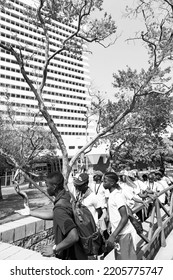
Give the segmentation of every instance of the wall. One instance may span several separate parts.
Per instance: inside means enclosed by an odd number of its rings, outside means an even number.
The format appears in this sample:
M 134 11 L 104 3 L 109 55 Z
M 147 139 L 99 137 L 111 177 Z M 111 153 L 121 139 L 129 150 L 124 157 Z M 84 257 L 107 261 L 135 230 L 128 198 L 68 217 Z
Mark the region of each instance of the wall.
M 13 244 L 18 246 L 40 252 L 39 251 L 43 244 L 47 244 L 51 242 L 53 242 L 53 221 L 44 221 L 37 218 L 31 217 L 26 217 L 19 220 L 0 225 L 0 241 Z

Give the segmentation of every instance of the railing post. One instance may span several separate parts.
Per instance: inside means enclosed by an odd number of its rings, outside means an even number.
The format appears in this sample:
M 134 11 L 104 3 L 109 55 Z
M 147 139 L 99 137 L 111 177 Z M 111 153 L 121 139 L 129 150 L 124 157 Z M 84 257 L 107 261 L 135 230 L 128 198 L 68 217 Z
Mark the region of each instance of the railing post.
M 7 176 L 7 172 L 5 172 L 5 187 L 7 187 L 7 181 L 8 177 Z
M 153 233 L 154 219 L 155 214 L 156 210 L 156 207 L 153 202 L 153 206 L 150 218 L 149 230 L 148 235 L 148 239 L 151 240 Z
M 170 199 L 170 216 L 173 212 L 173 189 L 171 189 L 170 192 L 171 192 Z
M 166 241 L 164 231 L 162 220 L 160 209 L 160 207 L 159 202 L 157 197 L 155 203 L 156 208 L 156 212 L 157 218 L 158 227 L 162 228 L 161 229 L 161 246 L 164 247 L 166 246 Z

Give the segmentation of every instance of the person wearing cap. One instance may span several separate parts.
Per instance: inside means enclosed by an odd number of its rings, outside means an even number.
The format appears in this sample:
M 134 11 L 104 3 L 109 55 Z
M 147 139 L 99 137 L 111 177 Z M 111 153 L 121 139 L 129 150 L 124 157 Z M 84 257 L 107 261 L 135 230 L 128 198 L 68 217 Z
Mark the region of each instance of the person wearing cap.
M 116 260 L 132 260 L 130 259 L 136 260 L 136 254 L 134 244 L 133 235 L 134 229 L 128 218 L 127 207 L 127 202 L 125 197 L 120 186 L 119 187 L 118 180 L 119 180 L 118 175 L 114 172 L 105 172 L 103 179 L 103 185 L 105 189 L 109 190 L 110 193 L 108 203 L 109 216 L 111 227 L 111 234 L 106 243 L 106 247 L 107 251 L 109 251 L 114 248 L 114 255 Z
M 28 215 L 46 220 L 53 220 L 54 231 L 55 237 L 55 245 L 44 245 L 41 251 L 43 256 L 50 257 L 54 256 L 57 258 L 64 260 L 84 260 L 88 259 L 83 250 L 79 242 L 79 238 L 77 230 L 76 225 L 73 219 L 73 214 L 71 202 L 71 197 L 69 193 L 64 188 L 64 178 L 61 172 L 57 171 L 49 174 L 46 180 L 47 192 L 49 196 L 54 197 L 54 206 L 53 210 L 48 211 L 48 210 L 44 211 L 40 210 L 30 210 Z M 23 213 L 17 212 L 21 215 Z
M 98 225 L 98 222 L 103 213 L 102 211 L 101 202 L 98 198 L 96 194 L 91 190 L 88 185 L 89 183 L 89 177 L 87 173 L 82 173 L 73 178 L 73 183 L 76 189 L 77 193 L 77 199 L 81 201 L 90 211 L 92 214 L 95 221 L 96 225 Z

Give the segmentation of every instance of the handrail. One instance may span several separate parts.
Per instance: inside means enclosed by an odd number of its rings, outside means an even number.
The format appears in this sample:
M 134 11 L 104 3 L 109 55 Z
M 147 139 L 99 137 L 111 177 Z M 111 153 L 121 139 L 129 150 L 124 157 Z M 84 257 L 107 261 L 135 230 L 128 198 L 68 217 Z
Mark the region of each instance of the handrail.
M 173 228 L 173 184 L 164 190 L 158 193 L 153 193 L 152 198 L 150 197 L 144 200 L 153 207 L 150 214 L 146 221 L 143 222 L 143 227 L 145 222 L 147 226 L 149 225 L 148 229 L 143 234 L 139 236 L 145 241 L 142 247 L 143 254 L 146 250 L 150 251 L 152 247 L 151 244 L 155 242 L 156 240 L 155 239 L 160 240 L 159 242 L 162 247 L 166 247 L 166 238 L 169 233 L 168 232 L 168 226 L 167 226 L 169 223 L 170 232 Z M 170 192 L 169 204 L 164 204 L 160 201 L 159 197 L 162 195 L 168 193 L 166 192 Z M 141 210 L 145 208 L 146 207 L 142 204 L 135 207 L 132 210 L 133 213 L 136 213 Z

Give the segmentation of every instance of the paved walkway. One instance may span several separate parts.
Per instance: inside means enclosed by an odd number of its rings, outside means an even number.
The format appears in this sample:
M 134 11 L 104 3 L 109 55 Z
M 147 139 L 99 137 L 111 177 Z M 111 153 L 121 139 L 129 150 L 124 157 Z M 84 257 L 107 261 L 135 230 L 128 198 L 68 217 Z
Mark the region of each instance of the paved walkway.
M 0 242 L 0 260 L 39 260 L 56 259 L 54 258 L 50 258 L 42 256 L 39 252 L 33 251 L 34 250 L 25 249 L 21 247 L 6 243 L 2 242 Z
M 156 255 L 154 260 L 173 260 L 173 230 L 168 236 L 166 239 L 166 247 L 161 247 L 159 251 Z

